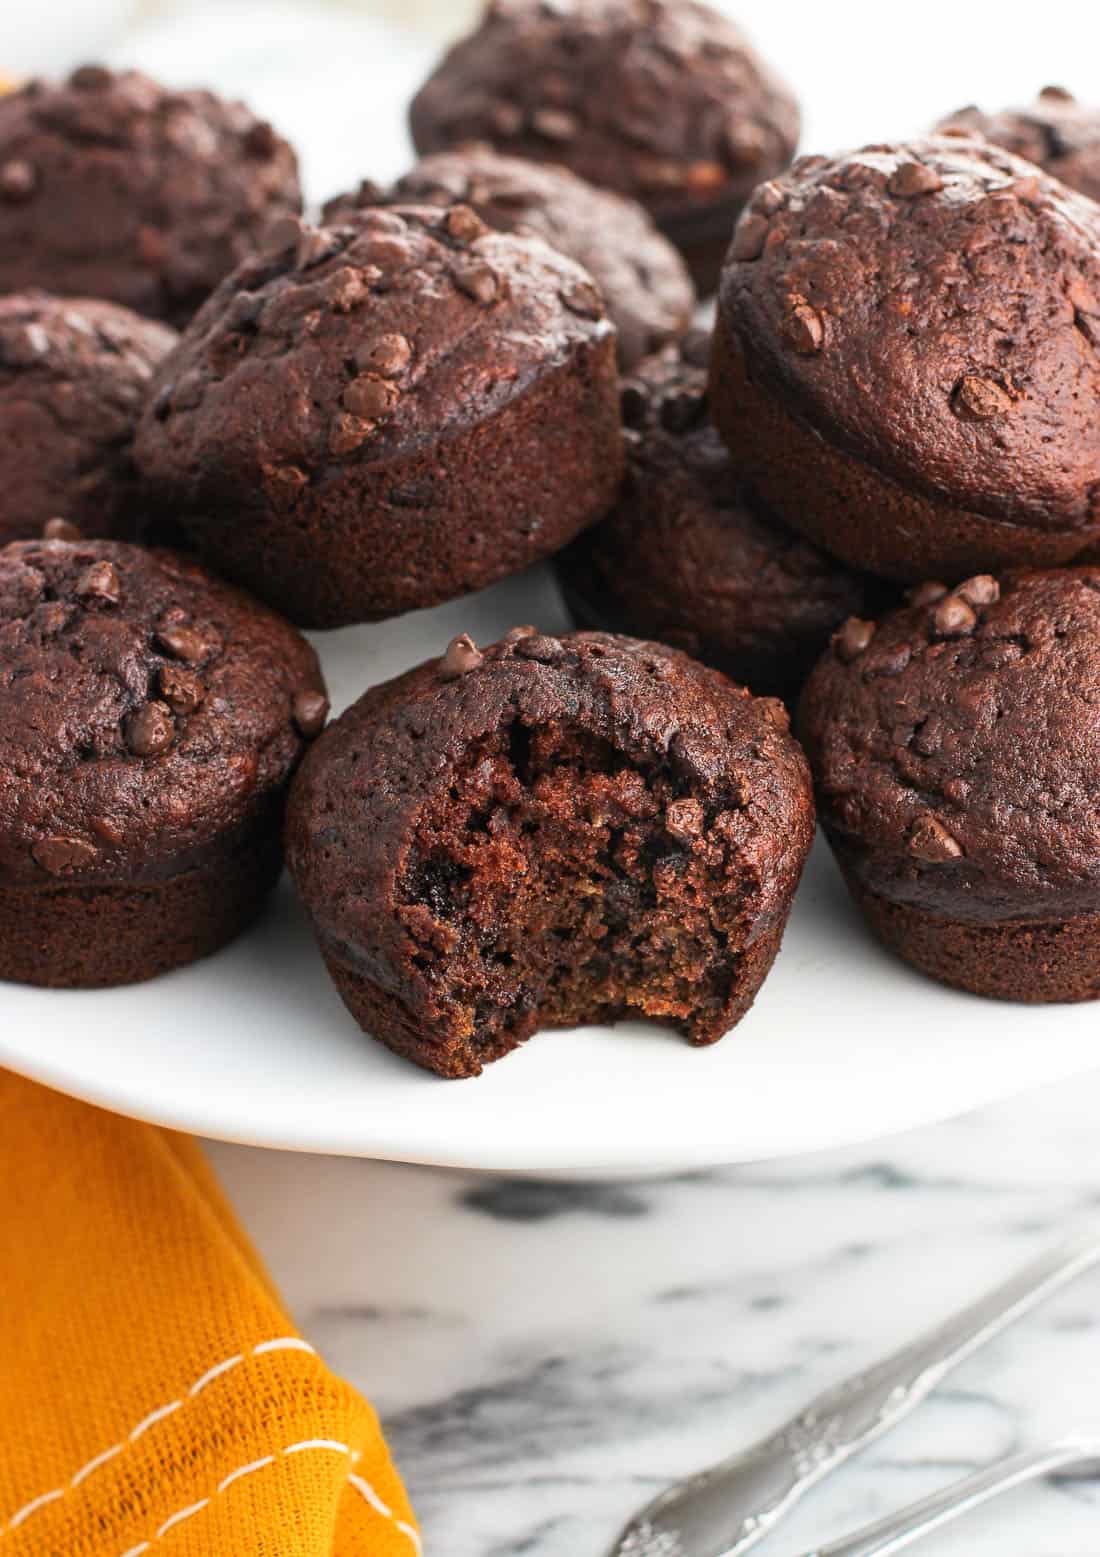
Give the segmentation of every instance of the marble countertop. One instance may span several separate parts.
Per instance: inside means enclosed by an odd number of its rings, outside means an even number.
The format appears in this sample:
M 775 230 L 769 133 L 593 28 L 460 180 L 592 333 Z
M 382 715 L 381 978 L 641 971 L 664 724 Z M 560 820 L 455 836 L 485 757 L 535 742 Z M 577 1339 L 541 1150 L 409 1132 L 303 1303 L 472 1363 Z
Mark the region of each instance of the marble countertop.
M 424 1525 L 427 1553 L 449 1557 L 600 1557 L 625 1517 L 669 1479 L 750 1442 L 816 1393 L 973 1296 L 1051 1241 L 1100 1217 L 1100 1074 L 879 1145 L 757 1167 L 630 1184 L 540 1183 L 212 1146 L 214 1160 L 305 1332 L 378 1406 Z M 348 8 L 276 0 L 260 8 L 237 0 L 173 5 L 123 28 L 124 4 L 79 3 L 81 25 L 57 39 L 187 84 L 198 81 L 247 96 L 299 142 L 315 199 L 364 175 L 390 176 L 407 160 L 401 111 L 432 46 Z M 844 7 L 741 8 L 809 103 L 807 142 L 842 143 L 908 130 L 976 95 L 999 101 L 1030 93 L 1042 79 L 1069 79 L 1100 40 L 1100 17 L 1052 0 L 1042 41 L 1009 30 L 989 49 L 984 9 L 928 0 L 918 25 L 862 0 Z M 968 1362 L 905 1424 L 818 1491 L 760 1552 L 791 1556 L 1012 1450 L 1100 1419 L 1095 1400 L 1100 1344 L 1100 1274 L 1094 1272 Z M 1100 1487 L 1071 1483 L 1028 1488 L 919 1547 L 942 1557 L 1094 1557 L 1100 1547 Z M 47 57 L 46 32 L 11 17 L 2 40 L 13 68 L 60 68 L 73 60 Z M 837 27 L 875 41 L 883 60 L 905 59 L 902 72 L 868 68 L 865 49 L 837 51 Z
M 302 1327 L 331 1363 L 376 1402 L 424 1526 L 427 1553 L 448 1557 L 601 1557 L 626 1516 L 670 1478 L 750 1443 L 820 1391 L 967 1301 L 1048 1245 L 1100 1219 L 1096 1144 L 1100 1075 L 870 1147 L 650 1182 L 589 1184 L 471 1176 L 384 1164 L 212 1147 L 213 1159 Z M 959 1369 L 913 1417 L 820 1488 L 760 1551 L 791 1557 L 1007 1453 L 1100 1421 L 1095 1389 L 1100 1351 L 1100 1271 L 1084 1277 Z M 943 1557 L 1094 1557 L 1100 1546 L 1100 1486 L 1068 1482 L 1024 1489 L 916 1548 Z

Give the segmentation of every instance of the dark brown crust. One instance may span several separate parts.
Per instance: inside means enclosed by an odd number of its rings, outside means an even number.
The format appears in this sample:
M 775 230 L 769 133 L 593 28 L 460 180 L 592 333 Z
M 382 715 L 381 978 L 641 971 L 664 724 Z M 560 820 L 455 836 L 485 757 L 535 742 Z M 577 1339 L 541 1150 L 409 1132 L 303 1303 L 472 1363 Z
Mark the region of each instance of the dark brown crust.
M 251 917 L 276 876 L 283 803 L 291 772 L 325 715 L 324 690 L 315 653 L 289 625 L 182 557 L 107 541 L 15 542 L 0 552 L 0 917 L 0 975 L 48 983 L 107 983 L 142 978 L 213 949 Z
M 899 578 L 1013 561 L 1062 560 L 1088 541 L 1100 525 L 1100 443 L 1092 410 L 1100 390 L 1100 210 L 1024 162 L 979 140 L 947 136 L 865 150 L 841 159 L 802 158 L 787 175 L 758 191 L 740 225 L 723 276 L 716 333 L 716 414 L 739 456 L 748 440 L 748 412 L 732 402 L 747 379 L 764 411 L 765 435 L 753 479 L 791 522 L 837 533 L 829 548 L 850 559 L 853 535 L 862 527 L 867 562 Z M 825 487 L 825 510 L 787 508 L 778 489 L 792 481 Z M 778 439 L 790 419 L 800 431 L 794 477 L 779 471 Z M 936 559 L 936 526 L 943 532 L 942 560 Z M 913 523 L 916 537 L 896 533 Z M 856 468 L 845 481 L 844 458 Z M 988 542 L 996 550 L 973 557 Z
M 37 536 L 50 518 L 64 517 L 86 535 L 126 538 L 134 533 L 141 490 L 131 456 L 133 436 L 154 369 L 176 342 L 175 331 L 114 304 L 84 299 L 61 300 L 35 292 L 0 298 L 0 542 Z
M 272 219 L 301 210 L 296 158 L 288 144 L 243 106 L 202 91 L 170 91 L 136 71 L 114 72 L 85 66 L 57 85 L 36 81 L 0 97 L 0 292 L 40 286 L 58 294 L 108 299 L 181 326 L 226 273 L 250 251 Z
M 920 908 L 894 903 L 870 891 L 855 876 L 847 875 L 850 890 L 870 929 L 890 950 L 924 974 L 944 984 L 989 998 L 1028 1003 L 1082 1002 L 1100 997 L 1100 914 L 1084 914 L 1056 923 L 1026 922 L 977 925 L 949 920 Z
M 481 740 L 515 728 L 571 730 L 605 741 L 632 766 L 667 765 L 677 776 L 678 792 L 699 800 L 737 857 L 738 937 L 729 947 L 729 993 L 724 1009 L 692 1032 L 694 1042 L 714 1042 L 748 1007 L 775 953 L 813 833 L 813 808 L 804 760 L 773 704 L 752 699 L 749 693 L 665 646 L 595 633 L 547 640 L 528 628 L 479 655 L 465 649 L 466 673 L 435 660 L 369 692 L 326 732 L 296 777 L 288 813 L 287 859 L 340 992 L 373 1036 L 440 1075 L 466 1075 L 528 1037 L 541 1024 L 538 1008 L 513 1021 L 493 1053 L 471 1048 L 468 1031 L 451 1028 L 444 996 L 421 969 L 399 905 L 421 816 L 449 787 L 463 759 Z
M 0 979 L 55 988 L 103 988 L 143 981 L 213 954 L 241 934 L 255 920 L 282 870 L 278 814 L 273 815 L 206 865 L 148 885 L 68 887 L 38 890 L 0 886 Z
M 878 897 L 955 922 L 976 925 L 1054 924 L 1096 914 L 1100 895 L 1100 809 L 1095 776 L 1100 767 L 1100 569 L 1080 568 L 1009 576 L 999 587 L 989 576 L 966 581 L 953 593 L 928 585 L 918 602 L 873 624 L 853 624 L 840 632 L 808 682 L 799 708 L 799 729 L 814 771 L 823 826 L 846 873 Z
M 619 499 L 608 518 L 582 535 L 555 560 L 567 599 L 583 626 L 608 628 L 671 643 L 762 693 L 792 698 L 842 620 L 869 614 L 872 587 L 866 578 L 852 573 L 773 518 L 747 491 L 738 469 L 709 420 L 706 393 L 707 337 L 697 333 L 649 361 L 623 386 L 627 471 Z
M 552 553 L 607 510 L 622 472 L 613 332 L 587 273 L 538 239 L 491 233 L 469 210 L 426 208 L 366 212 L 354 226 L 292 233 L 220 287 L 163 367 L 135 450 L 156 510 L 174 516 L 213 564 L 305 625 L 330 627 L 427 606 L 480 587 Z
M 936 130 L 960 129 L 977 134 L 1040 167 L 1067 186 L 1100 201 L 1100 109 L 1080 103 L 1062 87 L 1048 87 L 1029 105 L 987 114 L 974 105 L 963 108 L 941 120 Z
M 337 196 L 325 205 L 323 217 L 330 226 L 354 219 L 359 211 L 381 205 L 466 203 L 496 231 L 535 233 L 583 266 L 598 284 L 617 332 L 620 367 L 629 368 L 687 330 L 695 304 L 694 288 L 676 248 L 660 234 L 641 205 L 611 191 L 595 188 L 565 168 L 502 155 L 486 145 L 471 145 L 426 157 L 388 190 L 366 182 L 354 193 Z
M 953 583 L 981 569 L 1058 566 L 1074 560 L 1092 541 L 1100 540 L 1100 521 L 1063 534 L 1000 522 L 906 488 L 854 455 L 835 447 L 797 414 L 791 403 L 753 373 L 737 338 L 728 334 L 719 348 L 717 332 L 709 390 L 712 415 L 732 456 L 757 493 L 793 527 L 851 567 L 909 584 L 934 576 Z
M 788 164 L 797 142 L 800 118 L 794 98 L 728 19 L 694 0 L 593 0 L 581 7 L 560 7 L 534 0 L 495 0 L 478 29 L 451 49 L 412 102 L 409 120 L 419 153 L 446 149 L 467 140 L 487 141 L 511 155 L 565 164 L 593 184 L 631 196 L 644 204 L 674 244 L 687 250 L 714 239 L 698 230 L 698 218 L 722 217 L 728 234 L 737 211 L 756 184 Z

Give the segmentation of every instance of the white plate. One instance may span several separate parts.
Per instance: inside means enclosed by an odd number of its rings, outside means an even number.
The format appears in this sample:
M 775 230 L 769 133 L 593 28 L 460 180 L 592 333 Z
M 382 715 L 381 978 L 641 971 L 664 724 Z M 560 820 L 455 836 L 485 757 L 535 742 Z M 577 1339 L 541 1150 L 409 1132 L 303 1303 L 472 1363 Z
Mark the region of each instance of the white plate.
M 52 992 L 0 985 L 0 1063 L 112 1109 L 209 1136 L 276 1147 L 531 1173 L 629 1173 L 754 1160 L 848 1143 L 924 1123 L 1100 1064 L 1095 1007 L 1025 1008 L 980 1001 L 926 981 L 880 951 L 861 929 L 824 847 L 819 846 L 803 883 L 781 955 L 755 1006 L 739 1028 L 711 1049 L 693 1050 L 670 1032 L 640 1023 L 543 1034 L 472 1081 L 441 1081 L 400 1060 L 359 1032 L 330 986 L 309 931 L 285 881 L 261 926 L 216 958 L 149 984 L 102 992 Z M 441 648 L 453 633 L 467 628 L 482 642 L 523 621 L 554 632 L 566 623 L 549 575 L 540 570 L 463 602 L 377 626 L 317 636 L 336 705 L 342 706 L 366 686 Z

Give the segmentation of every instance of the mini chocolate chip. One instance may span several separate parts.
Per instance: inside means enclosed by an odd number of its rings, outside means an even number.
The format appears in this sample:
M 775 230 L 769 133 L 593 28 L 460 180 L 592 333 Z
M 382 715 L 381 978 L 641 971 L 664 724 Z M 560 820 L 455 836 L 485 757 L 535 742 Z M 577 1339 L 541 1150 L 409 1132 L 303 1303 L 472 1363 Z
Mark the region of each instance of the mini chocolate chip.
M 75 542 L 82 539 L 82 533 L 78 527 L 63 517 L 55 517 L 47 520 L 44 524 L 42 534 L 44 539 L 48 541 Z
M 275 502 L 285 505 L 292 503 L 307 484 L 309 479 L 305 471 L 296 466 L 290 465 L 283 466 L 264 464 L 261 468 L 265 488 Z
M 1076 101 L 1074 94 L 1064 87 L 1052 84 L 1043 87 L 1038 96 L 1043 100 L 1071 103 Z
M 75 592 L 78 597 L 90 602 L 97 601 L 112 605 L 117 604 L 122 596 L 119 574 L 113 563 L 106 560 L 100 560 L 87 567 L 75 584 Z
M 698 799 L 688 797 L 670 802 L 665 811 L 664 822 L 665 828 L 675 839 L 688 842 L 697 838 L 702 834 L 705 818 L 704 808 Z
M 76 68 L 70 75 L 68 84 L 79 90 L 102 90 L 110 86 L 114 78 L 110 70 L 98 64 L 87 64 Z
M 603 298 L 597 288 L 591 282 L 576 280 L 568 283 L 560 289 L 559 296 L 563 304 L 573 313 L 579 317 L 590 320 L 598 320 L 603 316 L 604 310 Z
M 965 636 L 972 632 L 977 624 L 976 614 L 967 602 L 953 594 L 945 597 L 937 606 L 933 614 L 933 628 L 941 637 L 958 637 Z
M 468 265 L 456 266 L 452 269 L 452 277 L 459 290 L 472 299 L 484 305 L 491 304 L 497 296 L 499 285 L 498 277 L 491 267 L 483 262 L 476 262 Z
M 328 442 L 329 451 L 337 457 L 353 452 L 371 435 L 375 427 L 374 422 L 345 413 L 336 416 L 329 433 Z
M 369 420 L 376 420 L 387 416 L 393 409 L 399 398 L 399 393 L 395 386 L 378 376 L 364 375 L 352 381 L 344 390 L 341 398 L 343 406 L 354 415 Z
M 940 191 L 945 186 L 942 177 L 933 169 L 921 163 L 915 162 L 905 162 L 898 167 L 888 180 L 887 187 L 890 194 L 903 198 L 911 198 Z
M 447 212 L 444 222 L 447 232 L 452 238 L 461 243 L 469 243 L 482 236 L 488 231 L 486 225 L 469 205 L 459 203 Z
M 768 219 L 762 215 L 750 214 L 742 218 L 734 232 L 730 252 L 730 258 L 740 261 L 755 261 L 763 251 L 770 226 Z
M 1041 199 L 1043 194 L 1042 182 L 1039 176 L 1037 174 L 1022 176 L 1014 179 L 1004 187 L 1004 192 L 1012 195 L 1021 202 L 1025 204 L 1033 204 Z
M 505 649 L 513 649 L 516 644 L 524 639 L 538 634 L 538 628 L 528 623 L 508 630 L 501 641 L 500 646 Z
M 293 722 L 304 738 L 313 739 L 322 731 L 328 716 L 330 706 L 329 701 L 323 693 L 309 688 L 298 693 L 293 700 L 292 713 Z
M 788 299 L 788 305 L 781 324 L 782 334 L 787 341 L 800 355 L 813 356 L 823 348 L 825 336 L 824 316 L 804 298 L 796 295 Z
M 135 756 L 144 757 L 157 756 L 170 746 L 175 734 L 175 728 L 169 707 L 160 701 L 152 701 L 143 705 L 126 719 L 124 729 L 125 739 L 130 750 Z
M 184 716 L 194 713 L 202 703 L 207 692 L 201 680 L 195 673 L 176 664 L 168 664 L 161 667 L 159 678 L 159 689 L 162 697 L 174 713 Z
M 199 630 L 176 621 L 169 620 L 158 626 L 154 635 L 156 645 L 163 651 L 174 658 L 183 662 L 193 664 L 201 662 L 208 653 L 208 644 Z
M 943 599 L 948 592 L 947 586 L 937 581 L 929 580 L 914 587 L 908 591 L 907 596 L 908 603 L 913 607 L 921 608 L 934 604 Z
M 38 322 L 30 322 L 0 333 L 0 360 L 11 366 L 20 367 L 34 365 L 48 355 L 50 347 L 49 335 Z
M 0 166 L 0 197 L 11 203 L 18 203 L 28 200 L 33 194 L 37 184 L 37 177 L 34 167 L 28 162 L 22 159 L 11 159 Z
M 325 283 L 325 292 L 329 303 L 336 312 L 348 312 L 365 302 L 369 295 L 368 281 L 381 279 L 381 272 L 374 266 L 367 266 L 361 273 L 350 266 L 341 266 Z
M 355 358 L 356 365 L 361 371 L 377 373 L 384 378 L 398 377 L 407 368 L 412 356 L 412 347 L 406 336 L 394 333 L 382 336 L 370 346 L 357 352 Z
M 463 633 L 452 639 L 439 663 L 439 673 L 446 680 L 456 679 L 480 666 L 484 658 L 469 634 Z
M 876 624 L 872 621 L 857 618 L 853 616 L 848 618 L 833 636 L 832 641 L 834 652 L 841 661 L 850 663 L 860 656 L 869 647 L 876 630 Z
M 31 852 L 34 859 L 44 870 L 54 875 L 68 874 L 91 865 L 98 857 L 98 849 L 86 840 L 64 835 L 57 835 L 39 841 L 32 848 Z
M 244 137 L 244 148 L 248 154 L 262 159 L 271 157 L 276 153 L 279 143 L 279 138 L 270 123 L 266 121 L 258 121 L 251 125 Z
M 559 108 L 539 108 L 531 115 L 531 124 L 533 129 L 545 138 L 558 142 L 567 142 L 575 137 L 579 128 L 578 122 L 574 114 Z
M 518 657 L 543 663 L 553 663 L 561 659 L 564 651 L 560 640 L 551 636 L 536 633 L 523 636 L 516 644 L 515 653 Z
M 901 673 L 911 661 L 912 651 L 908 644 L 902 643 L 896 645 L 871 650 L 862 661 L 861 669 L 865 680 L 896 675 Z
M 1000 599 L 1000 587 L 996 579 L 989 575 L 977 575 L 966 580 L 956 588 L 955 593 L 968 604 L 974 607 L 992 605 Z
M 956 838 L 930 813 L 917 819 L 911 830 L 908 843 L 909 851 L 919 859 L 932 864 L 945 863 L 961 857 L 964 852 Z
M 992 380 L 973 375 L 964 375 L 957 383 L 952 393 L 951 408 L 959 418 L 974 420 L 989 420 L 1005 414 L 1012 408 L 1013 399 L 1001 385 Z
M 753 212 L 769 217 L 775 215 L 787 205 L 787 196 L 782 186 L 772 180 L 758 186 L 754 192 L 749 206 Z

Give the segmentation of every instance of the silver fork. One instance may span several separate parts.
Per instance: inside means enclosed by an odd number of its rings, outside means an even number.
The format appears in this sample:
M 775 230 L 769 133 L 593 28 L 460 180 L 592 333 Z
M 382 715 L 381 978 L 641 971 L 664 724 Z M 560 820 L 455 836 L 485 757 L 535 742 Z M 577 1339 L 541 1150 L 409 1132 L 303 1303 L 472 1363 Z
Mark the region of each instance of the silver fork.
M 1003 1459 L 834 1543 L 816 1549 L 805 1557 L 888 1557 L 999 1495 L 1036 1478 L 1051 1477 L 1091 1478 L 1100 1475 L 1100 1437 L 1072 1435 L 1038 1449 Z
M 832 1387 L 777 1432 L 719 1464 L 677 1482 L 658 1495 L 629 1522 L 608 1557 L 740 1557 L 768 1533 L 808 1490 L 910 1413 L 953 1368 L 1064 1285 L 1100 1261 L 1100 1235 L 1092 1234 L 1051 1250 L 975 1302 L 871 1368 Z M 836 1548 L 847 1557 L 862 1549 Z

